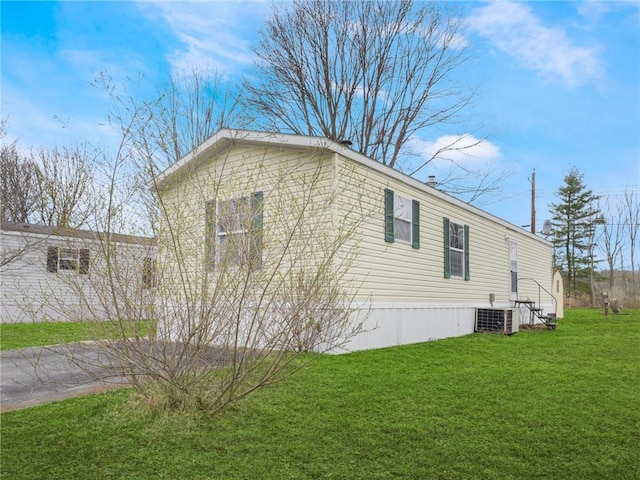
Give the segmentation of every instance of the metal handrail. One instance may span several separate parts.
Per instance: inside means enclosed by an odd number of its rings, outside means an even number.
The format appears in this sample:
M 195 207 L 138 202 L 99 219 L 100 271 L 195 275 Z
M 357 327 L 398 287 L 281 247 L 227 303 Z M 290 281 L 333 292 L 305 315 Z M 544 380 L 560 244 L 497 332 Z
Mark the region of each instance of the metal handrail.
M 519 281 L 524 280 L 533 281 L 538 287 L 538 305 L 542 306 L 541 301 L 541 290 L 544 290 L 551 298 L 553 302 L 554 315 L 556 314 L 557 310 L 557 300 L 554 295 L 550 292 L 544 287 L 535 279 L 533 278 L 524 277 L 522 278 L 517 278 L 517 282 L 521 282 Z

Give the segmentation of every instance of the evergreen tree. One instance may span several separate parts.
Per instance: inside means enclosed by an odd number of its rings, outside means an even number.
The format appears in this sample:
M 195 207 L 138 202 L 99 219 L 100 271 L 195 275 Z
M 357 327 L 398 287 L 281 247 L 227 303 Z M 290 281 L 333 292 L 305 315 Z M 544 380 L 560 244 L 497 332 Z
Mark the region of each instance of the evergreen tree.
M 595 262 L 593 255 L 596 229 L 601 220 L 601 215 L 598 205 L 599 196 L 595 195 L 592 190 L 587 188 L 583 182 L 583 175 L 577 168 L 573 167 L 564 178 L 565 185 L 556 192 L 559 202 L 551 204 L 552 223 L 553 227 L 554 261 L 555 267 L 563 272 L 567 281 L 568 291 L 576 296 L 578 292 L 587 292 L 590 287 L 588 280 L 592 275 Z

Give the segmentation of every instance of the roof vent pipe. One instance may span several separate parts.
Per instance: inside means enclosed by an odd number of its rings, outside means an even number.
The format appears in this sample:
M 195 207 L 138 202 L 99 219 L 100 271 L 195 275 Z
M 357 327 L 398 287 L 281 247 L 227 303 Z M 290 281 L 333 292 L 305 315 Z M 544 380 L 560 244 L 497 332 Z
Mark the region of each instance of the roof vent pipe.
M 437 185 L 437 183 L 435 179 L 436 178 L 435 175 L 429 175 L 428 178 L 428 180 L 426 184 L 431 187 L 434 187 L 434 189 Z

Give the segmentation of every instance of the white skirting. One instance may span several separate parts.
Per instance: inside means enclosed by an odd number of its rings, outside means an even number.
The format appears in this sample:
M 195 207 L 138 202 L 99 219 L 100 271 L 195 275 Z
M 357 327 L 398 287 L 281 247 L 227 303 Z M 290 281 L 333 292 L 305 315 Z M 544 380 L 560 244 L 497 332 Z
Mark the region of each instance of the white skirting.
M 345 353 L 354 351 L 381 348 L 407 344 L 434 341 L 440 339 L 466 335 L 474 332 L 476 308 L 515 308 L 511 303 L 507 304 L 485 305 L 480 304 L 474 305 L 385 302 L 371 304 L 359 311 L 356 316 L 358 322 L 362 322 L 362 331 L 347 341 L 343 347 L 334 349 L 331 353 Z M 553 311 L 553 305 L 542 305 L 544 311 Z

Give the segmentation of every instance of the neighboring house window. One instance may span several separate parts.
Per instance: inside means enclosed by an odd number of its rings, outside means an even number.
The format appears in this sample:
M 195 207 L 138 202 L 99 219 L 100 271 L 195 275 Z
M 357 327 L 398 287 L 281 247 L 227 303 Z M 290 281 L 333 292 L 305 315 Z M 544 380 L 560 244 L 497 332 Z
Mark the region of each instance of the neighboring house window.
M 445 217 L 443 220 L 444 230 L 444 274 L 445 278 L 456 277 L 463 278 L 466 280 L 470 280 L 469 267 L 469 227 L 452 221 Z
M 262 192 L 255 192 L 249 197 L 242 197 L 216 202 L 211 201 L 206 203 L 206 251 L 205 258 L 207 269 L 212 270 L 216 262 L 246 266 L 256 266 L 261 263 L 262 251 L 262 244 L 263 196 Z
M 398 240 L 412 244 L 413 248 L 418 249 L 420 245 L 419 221 L 420 217 L 420 203 L 416 200 L 412 200 L 397 194 L 389 189 L 385 189 L 385 241 L 391 243 Z
M 60 270 L 67 270 L 76 271 L 81 274 L 88 274 L 90 266 L 90 253 L 89 249 L 82 249 L 58 247 L 48 247 L 47 254 L 47 271 L 54 273 Z
M 147 289 L 155 288 L 157 285 L 157 260 L 151 257 L 147 257 L 143 259 L 143 266 L 142 283 L 144 288 Z

